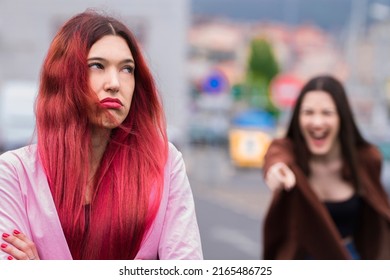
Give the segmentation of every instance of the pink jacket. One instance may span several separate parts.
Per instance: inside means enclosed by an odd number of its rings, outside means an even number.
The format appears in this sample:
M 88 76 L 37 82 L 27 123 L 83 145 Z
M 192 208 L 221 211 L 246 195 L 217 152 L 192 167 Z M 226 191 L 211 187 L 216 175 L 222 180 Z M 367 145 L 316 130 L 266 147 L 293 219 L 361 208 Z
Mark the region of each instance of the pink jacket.
M 41 259 L 68 260 L 72 259 L 57 213 L 43 168 L 38 158 L 36 144 L 5 153 L 0 156 L 0 235 L 5 232 L 11 233 L 15 228 L 26 234 L 36 245 Z M 186 173 L 184 162 L 181 153 L 170 143 L 169 148 L 169 155 L 165 170 L 165 181 L 163 195 L 159 211 L 153 225 L 148 232 L 135 259 L 203 259 L 199 231 L 195 213 L 194 203 L 191 188 Z M 0 259 L 6 259 L 7 255 L 0 250 Z

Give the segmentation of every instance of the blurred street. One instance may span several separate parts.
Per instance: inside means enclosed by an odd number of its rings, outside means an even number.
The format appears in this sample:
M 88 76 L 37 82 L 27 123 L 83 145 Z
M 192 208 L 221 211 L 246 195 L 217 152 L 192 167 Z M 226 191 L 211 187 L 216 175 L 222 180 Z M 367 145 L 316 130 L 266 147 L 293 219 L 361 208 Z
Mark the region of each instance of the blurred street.
M 197 215 L 202 241 L 203 250 L 205 259 L 213 260 L 252 259 L 260 259 L 262 250 L 261 244 L 263 219 L 271 199 L 271 193 L 264 184 L 261 169 L 252 169 L 236 168 L 231 162 L 228 152 L 228 147 L 223 145 L 194 145 L 186 148 L 181 148 L 186 165 L 189 178 L 194 195 Z M 388 193 L 390 194 L 390 162 L 385 160 L 382 172 L 382 180 Z
M 204 259 L 259 259 L 261 255 L 261 237 L 262 219 L 269 203 L 271 193 L 263 183 L 261 169 L 240 169 L 233 166 L 229 157 L 227 146 L 195 145 L 182 150 L 189 178 L 194 195 L 204 254 Z
M 6 67 L 0 67 L 0 152 L 20 147 L 37 140 L 32 135 L 35 127 L 34 102 L 38 89 L 40 68 L 49 45 L 56 31 L 71 16 L 92 7 L 121 17 L 134 33 L 144 52 L 162 98 L 167 121 L 168 139 L 182 152 L 193 192 L 205 259 L 233 260 L 261 259 L 263 218 L 270 202 L 271 194 L 263 181 L 261 166 L 266 148 L 273 137 L 284 135 L 296 98 L 304 83 L 315 75 L 328 73 L 336 77 L 345 84 L 356 122 L 366 139 L 379 147 L 383 155 L 382 182 L 390 195 L 390 62 L 390 0 L 323 0 L 319 1 L 297 0 L 252 1 L 200 0 L 136 1 L 111 1 L 109 7 L 104 0 L 78 1 L 50 1 L 46 0 L 26 1 L 0 1 L 0 19 L 8 24 L 0 25 L 0 64 Z M 233 157 L 229 156 L 229 145 L 236 148 Z M 239 168 L 233 164 L 232 158 L 242 163 Z

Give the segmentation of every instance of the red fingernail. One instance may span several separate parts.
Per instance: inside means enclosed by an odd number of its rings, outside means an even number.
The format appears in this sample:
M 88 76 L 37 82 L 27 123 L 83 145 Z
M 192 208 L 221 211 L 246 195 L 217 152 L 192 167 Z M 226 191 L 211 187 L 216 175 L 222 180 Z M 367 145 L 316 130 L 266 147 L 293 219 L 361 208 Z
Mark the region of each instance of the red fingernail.
M 3 243 L 1 244 L 1 248 L 6 248 L 7 246 L 7 244 Z
M 15 259 L 11 256 L 8 256 L 7 258 L 8 260 L 12 260 Z
M 15 229 L 13 232 L 15 234 L 20 234 L 20 232 L 19 231 Z
M 6 238 L 10 236 L 8 235 L 10 234 L 4 233 L 3 232 L 2 237 Z

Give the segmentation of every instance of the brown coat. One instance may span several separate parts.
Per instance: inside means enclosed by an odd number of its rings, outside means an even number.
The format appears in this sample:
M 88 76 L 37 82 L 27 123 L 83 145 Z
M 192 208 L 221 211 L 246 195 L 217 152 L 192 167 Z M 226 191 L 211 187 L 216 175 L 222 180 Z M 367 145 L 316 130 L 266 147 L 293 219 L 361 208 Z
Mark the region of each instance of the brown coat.
M 264 175 L 270 166 L 279 161 L 286 163 L 292 170 L 296 177 L 296 186 L 290 191 L 275 191 L 270 207 L 266 216 L 264 226 L 263 255 L 264 259 L 303 259 L 307 256 L 311 256 L 315 259 L 323 260 L 330 259 L 348 259 L 349 255 L 344 247 L 340 234 L 326 208 L 310 187 L 307 178 L 295 162 L 292 142 L 287 139 L 278 139 L 273 141 L 265 156 Z M 368 146 L 358 151 L 359 163 L 358 167 L 362 185 L 363 208 L 358 231 L 355 236 L 355 243 L 362 259 L 390 259 L 390 207 L 387 194 L 380 181 L 380 177 L 382 158 L 378 150 L 373 146 Z

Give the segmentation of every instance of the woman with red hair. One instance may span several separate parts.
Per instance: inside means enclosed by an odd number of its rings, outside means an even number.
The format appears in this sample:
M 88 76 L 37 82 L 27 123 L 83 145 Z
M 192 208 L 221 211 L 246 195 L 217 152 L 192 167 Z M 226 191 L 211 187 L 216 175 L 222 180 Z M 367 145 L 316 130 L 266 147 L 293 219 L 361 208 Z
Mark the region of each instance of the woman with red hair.
M 164 113 L 153 79 L 134 36 L 125 25 L 113 18 L 90 11 L 75 16 L 63 25 L 53 40 L 42 68 L 39 92 L 36 102 L 37 144 L 7 152 L 0 156 L 0 231 L 2 235 L 0 258 L 9 259 L 203 259 L 192 194 L 181 153 L 167 140 Z

